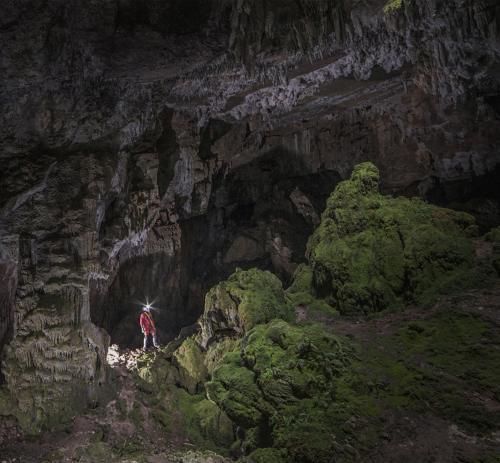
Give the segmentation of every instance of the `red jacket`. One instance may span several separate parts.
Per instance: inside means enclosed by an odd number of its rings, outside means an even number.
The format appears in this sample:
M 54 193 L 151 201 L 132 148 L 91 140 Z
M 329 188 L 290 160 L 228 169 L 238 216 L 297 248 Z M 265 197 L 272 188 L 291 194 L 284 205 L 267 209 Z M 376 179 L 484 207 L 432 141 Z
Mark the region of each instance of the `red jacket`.
M 146 335 L 153 334 L 155 334 L 155 324 L 151 314 L 145 311 L 143 311 L 140 316 L 139 322 L 142 330 Z

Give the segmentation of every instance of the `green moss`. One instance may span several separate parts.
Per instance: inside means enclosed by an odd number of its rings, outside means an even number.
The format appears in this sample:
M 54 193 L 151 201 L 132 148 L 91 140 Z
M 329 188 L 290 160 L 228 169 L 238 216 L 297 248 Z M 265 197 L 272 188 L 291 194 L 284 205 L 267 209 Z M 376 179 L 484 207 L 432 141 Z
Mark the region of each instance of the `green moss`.
M 143 426 L 144 417 L 143 417 L 140 406 L 137 402 L 134 402 L 132 409 L 128 412 L 128 417 L 133 423 L 136 428 L 137 431 L 141 430 Z
M 287 463 L 286 453 L 282 449 L 268 448 L 262 448 L 256 450 L 249 455 L 250 456 L 242 461 L 252 463 Z
M 160 424 L 164 431 L 168 432 L 171 430 L 172 416 L 171 412 L 160 405 L 156 407 L 152 410 L 152 415 L 155 421 Z
M 485 239 L 490 242 L 496 243 L 500 243 L 500 227 L 496 227 L 492 229 L 485 235 Z
M 363 434 L 377 435 L 383 428 L 377 418 L 390 411 L 421 413 L 432 413 L 455 423 L 473 433 L 487 433 L 500 428 L 500 417 L 480 401 L 470 400 L 479 393 L 499 399 L 500 395 L 500 371 L 490 366 L 500 364 L 500 353 L 494 341 L 498 334 L 488 323 L 471 315 L 456 313 L 440 313 L 423 321 L 409 323 L 386 338 L 378 339 L 376 348 L 370 347 L 360 352 L 360 361 L 354 362 L 350 372 L 336 380 L 336 404 L 343 404 L 354 416 L 362 416 L 370 422 Z
M 142 388 L 156 391 L 163 388 L 168 385 L 175 384 L 180 381 L 179 374 L 179 370 L 169 361 L 161 353 L 146 354 L 142 355 L 137 361 L 136 372 L 142 383 Z
M 344 373 L 354 354 L 347 342 L 328 333 L 320 325 L 293 326 L 282 320 L 276 319 L 267 324 L 254 327 L 244 339 L 242 351 L 231 352 L 214 372 L 212 381 L 206 385 L 209 396 L 222 408 L 235 423 L 248 430 L 243 447 L 249 452 L 258 447 L 279 447 L 292 457 L 291 461 L 328 461 L 326 455 L 331 456 L 332 442 L 329 436 L 331 422 L 330 415 L 325 414 L 332 399 L 332 379 Z
M 113 446 L 113 452 L 120 457 L 133 457 L 135 461 L 142 463 L 142 462 L 146 463 L 147 461 L 144 455 L 144 446 L 142 442 L 138 436 L 134 438 L 128 439 L 118 442 Z
M 327 400 L 304 399 L 297 404 L 293 404 L 286 407 L 281 414 L 275 415 L 272 420 L 274 445 L 286 449 L 290 461 L 297 462 L 310 462 L 327 463 L 333 461 L 345 461 L 344 456 L 345 440 L 340 426 L 344 422 L 338 419 L 335 408 L 328 406 Z
M 490 366 L 500 364 L 500 352 L 494 343 L 499 331 L 487 322 L 474 316 L 453 312 L 443 312 L 428 316 L 425 320 L 409 322 L 363 348 L 356 348 L 344 339 L 331 335 L 318 325 L 293 326 L 282 320 L 276 320 L 254 327 L 243 340 L 242 349 L 229 353 L 214 371 L 212 381 L 206 385 L 209 395 L 237 425 L 247 429 L 245 441 L 237 444 L 250 453 L 262 448 L 256 455 L 286 455 L 286 461 L 303 462 L 358 461 L 361 455 L 368 454 L 379 444 L 387 416 L 429 413 L 449 421 L 479 436 L 500 428 L 500 418 L 484 402 L 471 400 L 479 391 L 496 401 L 500 396 L 500 371 Z
M 469 281 L 473 259 L 472 245 L 468 237 L 469 230 L 474 227 L 474 219 L 467 214 L 433 206 L 418 199 L 396 198 L 381 195 L 378 191 L 378 171 L 371 163 L 365 163 L 355 167 L 351 179 L 340 183 L 330 197 L 320 225 L 308 242 L 308 255 L 312 270 L 312 295 L 317 298 L 327 298 L 328 302 L 343 313 L 361 312 L 366 313 L 403 306 L 410 302 L 424 303 L 432 300 L 438 293 L 462 286 Z M 297 287 L 306 286 L 301 280 Z
M 192 394 L 199 392 L 200 388 L 207 378 L 208 372 L 204 362 L 204 356 L 198 344 L 194 338 L 194 336 L 192 336 L 183 341 L 180 347 L 174 353 L 174 358 L 179 370 L 179 381 L 182 386 Z
M 203 400 L 195 405 L 195 411 L 199 418 L 199 424 L 202 436 L 207 441 L 213 442 L 220 448 L 228 449 L 234 440 L 233 424 L 226 415 L 214 402 L 207 400 Z
M 206 399 L 201 395 L 191 395 L 182 389 L 175 389 L 173 405 L 181 412 L 182 420 L 182 424 L 185 433 L 191 442 L 200 448 L 211 450 L 221 453 L 225 453 L 234 440 L 233 429 L 233 425 L 225 413 L 213 402 Z
M 471 315 L 450 313 L 437 315 L 428 321 L 422 323 L 421 329 L 416 331 L 411 326 L 400 331 L 389 342 L 389 346 L 397 352 L 403 366 L 421 381 L 402 386 L 412 388 L 414 397 L 432 403 L 435 411 L 469 429 L 475 432 L 487 431 L 500 428 L 500 417 L 480 404 L 473 404 L 470 399 L 475 391 L 487 391 L 495 397 L 500 399 L 500 372 L 490 366 L 500 364 L 500 351 L 490 343 L 498 336 L 485 321 Z M 425 358 L 425 363 L 418 364 L 418 358 Z M 448 382 L 441 379 L 450 378 Z
M 311 293 L 313 290 L 313 275 L 312 268 L 305 264 L 300 264 L 295 271 L 293 276 L 293 280 L 291 286 L 287 289 L 287 293 Z
M 236 423 L 246 428 L 258 426 L 262 421 L 265 414 L 270 410 L 270 406 L 263 398 L 259 389 L 255 383 L 255 374 L 244 366 L 239 351 L 235 351 L 227 353 L 222 364 L 215 370 L 211 381 L 206 384 L 206 390 L 209 399 L 214 400 L 225 413 Z
M 397 11 L 401 8 L 403 4 L 403 0 L 390 0 L 384 5 L 383 9 L 384 13 L 389 14 L 389 13 L 393 13 Z
M 247 331 L 257 324 L 266 322 L 274 318 L 291 319 L 292 312 L 286 302 L 281 282 L 276 276 L 269 272 L 253 268 L 245 271 L 238 269 L 225 281 L 220 283 L 208 292 L 205 302 L 205 315 L 202 319 L 202 330 L 203 328 L 203 319 L 208 323 L 210 319 L 210 314 L 216 312 L 220 313 L 224 316 L 226 323 L 222 328 L 231 328 L 237 331 Z
M 208 372 L 210 375 L 221 363 L 226 353 L 233 351 L 237 351 L 241 349 L 241 339 L 224 338 L 219 341 L 210 345 L 205 353 L 204 362 Z
M 313 296 L 314 291 L 313 286 L 313 272 L 311 267 L 302 263 L 297 268 L 294 274 L 292 285 L 286 290 L 286 297 L 292 307 L 305 306 L 312 315 L 325 315 L 331 317 L 338 315 L 338 312 L 324 299 L 319 299 Z

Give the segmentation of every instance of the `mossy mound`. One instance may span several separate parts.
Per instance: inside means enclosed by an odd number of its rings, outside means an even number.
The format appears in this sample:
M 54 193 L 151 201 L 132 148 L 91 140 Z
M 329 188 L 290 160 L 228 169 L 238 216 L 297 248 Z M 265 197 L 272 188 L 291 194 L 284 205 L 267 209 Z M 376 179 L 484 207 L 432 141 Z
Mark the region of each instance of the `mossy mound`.
M 500 243 L 500 227 L 496 227 L 492 229 L 485 235 L 485 239 L 488 241 L 495 243 Z
M 422 416 L 434 423 L 447 422 L 480 440 L 500 428 L 500 418 L 489 401 L 500 399 L 499 370 L 490 367 L 499 363 L 498 328 L 488 320 L 463 311 L 448 308 L 417 321 L 396 321 L 385 327 L 383 335 L 376 337 L 377 341 L 364 339 L 362 345 L 355 347 L 346 340 L 327 333 L 319 325 L 296 327 L 279 320 L 255 327 L 244 339 L 242 350 L 229 353 L 220 367 L 214 371 L 213 380 L 206 385 L 208 393 L 235 423 L 246 430 L 244 439 L 239 445 L 249 456 L 242 461 L 311 462 L 358 461 L 379 445 L 394 419 L 411 420 L 411 417 Z
M 215 343 L 212 343 L 208 348 L 205 353 L 204 362 L 208 372 L 211 375 L 214 370 L 222 363 L 225 356 L 227 352 L 238 350 L 241 348 L 241 339 L 224 338 Z
M 169 438 L 176 440 L 180 437 L 200 449 L 204 449 L 226 454 L 234 440 L 234 434 L 233 423 L 221 409 L 214 403 L 201 394 L 190 394 L 185 390 L 174 385 L 166 385 L 162 391 L 149 399 L 149 405 L 152 409 L 152 417 Z
M 155 391 L 160 390 L 171 384 L 176 384 L 180 382 L 180 374 L 179 369 L 174 366 L 164 355 L 164 354 L 160 349 L 159 353 L 154 353 L 144 354 L 138 359 L 136 367 L 137 380 L 141 388 L 150 391 Z
M 325 315 L 331 317 L 337 316 L 338 312 L 324 299 L 320 299 L 314 296 L 313 279 L 313 272 L 311 267 L 304 264 L 300 264 L 295 271 L 292 284 L 286 291 L 287 298 L 292 306 L 296 308 L 303 306 L 307 308 L 310 311 L 312 315 Z
M 382 195 L 378 192 L 379 176 L 378 170 L 372 163 L 364 163 L 355 167 L 350 179 L 339 184 L 328 200 L 320 225 L 308 242 L 308 256 L 312 270 L 312 285 L 315 296 L 323 298 L 343 313 L 361 312 L 366 313 L 397 307 L 410 302 L 426 303 L 438 293 L 462 284 L 468 279 L 473 259 L 472 247 L 469 236 L 477 230 L 473 216 L 434 206 L 415 198 L 394 198 Z
M 179 370 L 179 381 L 187 391 L 193 394 L 201 391 L 201 387 L 207 378 L 208 372 L 207 368 L 205 365 L 205 356 L 196 340 L 196 336 L 192 336 L 183 341 L 179 347 L 175 352 L 173 357 Z
M 205 310 L 200 320 L 202 344 L 205 347 L 222 337 L 232 336 L 239 337 L 259 323 L 265 323 L 274 318 L 291 319 L 292 312 L 286 301 L 281 281 L 272 273 L 253 268 L 245 271 L 238 269 L 225 281 L 221 282 L 209 291 L 205 300 Z
M 168 414 L 172 415 L 177 410 L 180 410 L 182 421 L 176 424 L 182 427 L 188 439 L 199 448 L 206 449 L 222 453 L 226 453 L 234 440 L 233 424 L 224 412 L 213 402 L 206 399 L 202 394 L 192 395 L 181 389 L 172 389 L 173 401 L 169 408 Z
M 288 455 L 288 461 L 318 462 L 329 461 L 333 451 L 330 436 L 330 422 L 326 424 L 323 416 L 334 398 L 333 379 L 342 374 L 353 359 L 353 352 L 347 341 L 328 333 L 319 324 L 301 327 L 293 326 L 282 320 L 274 320 L 265 325 L 259 325 L 250 331 L 244 340 L 242 350 L 228 353 L 223 362 L 214 372 L 212 379 L 206 386 L 208 396 L 218 404 L 236 424 L 247 430 L 243 446 L 248 454 L 259 447 L 280 448 L 279 452 L 271 451 L 276 458 Z M 300 437 L 293 433 L 295 423 L 300 427 Z

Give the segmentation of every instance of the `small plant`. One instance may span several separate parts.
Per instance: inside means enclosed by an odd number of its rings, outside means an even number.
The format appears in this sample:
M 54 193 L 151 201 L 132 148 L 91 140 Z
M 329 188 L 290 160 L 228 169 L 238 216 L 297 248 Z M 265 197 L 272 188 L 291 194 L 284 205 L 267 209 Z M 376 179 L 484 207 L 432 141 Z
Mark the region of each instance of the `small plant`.
M 401 8 L 403 4 L 403 0 L 388 0 L 388 2 L 384 5 L 383 10 L 385 14 L 388 14 L 393 13 L 397 11 Z

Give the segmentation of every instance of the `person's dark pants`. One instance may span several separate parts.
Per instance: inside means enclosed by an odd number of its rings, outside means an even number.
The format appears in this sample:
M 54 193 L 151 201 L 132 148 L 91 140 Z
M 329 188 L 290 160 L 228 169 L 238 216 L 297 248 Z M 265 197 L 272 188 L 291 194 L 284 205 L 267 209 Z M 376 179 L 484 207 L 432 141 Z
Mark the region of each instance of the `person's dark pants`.
M 154 347 L 158 348 L 159 346 L 158 342 L 157 341 L 156 333 L 154 332 L 152 333 L 144 333 L 143 349 L 146 350 L 148 345 L 148 338 L 152 336 L 152 340 Z

